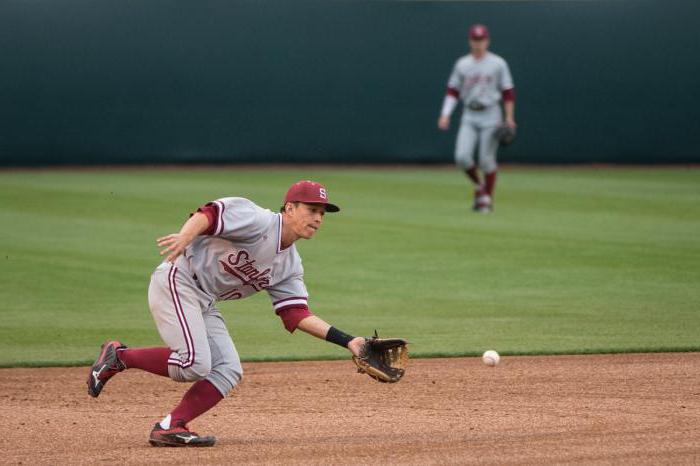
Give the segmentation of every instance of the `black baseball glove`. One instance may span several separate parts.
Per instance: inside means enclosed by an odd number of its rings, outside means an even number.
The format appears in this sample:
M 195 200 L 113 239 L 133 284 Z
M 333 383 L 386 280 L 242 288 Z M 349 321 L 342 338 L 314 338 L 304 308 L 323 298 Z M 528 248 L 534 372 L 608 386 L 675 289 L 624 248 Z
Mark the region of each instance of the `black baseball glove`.
M 394 383 L 399 381 L 403 377 L 408 359 L 407 341 L 399 338 L 379 338 L 375 330 L 375 336 L 366 339 L 359 356 L 353 356 L 353 360 L 358 368 L 358 372 L 367 374 L 371 377 L 380 382 L 387 383 Z
M 510 126 L 504 124 L 499 126 L 494 133 L 494 137 L 499 141 L 500 145 L 505 146 L 510 145 L 514 141 L 516 134 L 516 129 Z

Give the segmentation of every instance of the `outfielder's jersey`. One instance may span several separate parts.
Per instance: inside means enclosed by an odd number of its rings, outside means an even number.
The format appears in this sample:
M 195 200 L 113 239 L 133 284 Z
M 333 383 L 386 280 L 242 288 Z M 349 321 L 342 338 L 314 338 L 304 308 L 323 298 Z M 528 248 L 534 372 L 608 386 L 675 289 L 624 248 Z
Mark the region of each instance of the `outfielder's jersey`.
M 237 197 L 229 197 L 210 202 L 206 207 L 212 209 L 213 222 L 207 235 L 200 235 L 190 244 L 185 253 L 190 262 L 190 267 L 203 291 L 217 300 L 231 300 L 244 298 L 263 290 L 268 292 L 275 310 L 290 306 L 307 307 L 308 294 L 303 279 L 303 269 L 301 259 L 294 244 L 284 250 L 281 245 L 282 215 L 260 207 L 248 199 Z
M 474 105 L 488 107 L 498 104 L 501 100 L 501 92 L 513 88 L 513 80 L 508 65 L 503 58 L 490 52 L 486 52 L 485 56 L 478 60 L 474 58 L 471 54 L 464 56 L 457 60 L 448 81 L 448 88 L 458 91 L 465 108 Z

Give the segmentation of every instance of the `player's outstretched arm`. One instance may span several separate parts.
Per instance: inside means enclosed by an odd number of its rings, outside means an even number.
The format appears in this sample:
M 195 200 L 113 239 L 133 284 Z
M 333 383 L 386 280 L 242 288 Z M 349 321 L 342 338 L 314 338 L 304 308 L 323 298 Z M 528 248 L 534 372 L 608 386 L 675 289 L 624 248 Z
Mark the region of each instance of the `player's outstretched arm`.
M 358 368 L 358 372 L 365 373 L 377 381 L 391 383 L 398 382 L 403 376 L 405 372 L 405 366 L 408 359 L 407 341 L 398 338 L 388 339 L 381 339 L 377 337 L 376 332 L 374 337 L 368 339 L 363 337 L 353 337 L 333 327 L 315 315 L 311 315 L 301 320 L 296 328 L 317 337 L 347 348 L 353 355 L 353 361 Z
M 313 314 L 300 321 L 297 327 L 298 329 L 318 338 L 329 341 L 328 336 L 332 326 Z M 365 341 L 365 337 L 352 337 L 346 334 L 346 339 L 350 338 L 346 347 L 354 356 L 359 356 L 361 348 Z M 331 336 L 338 330 L 331 332 Z M 337 343 L 335 340 L 331 342 Z
M 161 256 L 168 255 L 166 260 L 172 263 L 183 253 L 188 245 L 199 235 L 206 231 L 209 227 L 210 222 L 207 216 L 203 213 L 197 212 L 190 217 L 182 227 L 179 233 L 173 233 L 157 239 L 157 243 L 159 247 L 163 248 L 160 253 Z

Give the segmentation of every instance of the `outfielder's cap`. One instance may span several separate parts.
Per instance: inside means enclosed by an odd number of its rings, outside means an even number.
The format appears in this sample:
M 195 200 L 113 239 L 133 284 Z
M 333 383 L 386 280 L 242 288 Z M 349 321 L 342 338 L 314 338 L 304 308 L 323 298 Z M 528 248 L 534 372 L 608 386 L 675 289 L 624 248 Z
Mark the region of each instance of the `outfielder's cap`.
M 336 205 L 329 202 L 327 190 L 322 184 L 308 180 L 304 180 L 295 183 L 290 187 L 284 199 L 284 203 L 291 202 L 302 202 L 312 204 L 324 204 L 326 212 L 337 212 L 341 209 Z
M 488 29 L 485 25 L 479 24 L 475 24 L 470 27 L 469 32 L 469 38 L 473 40 L 480 40 L 489 38 L 489 33 Z

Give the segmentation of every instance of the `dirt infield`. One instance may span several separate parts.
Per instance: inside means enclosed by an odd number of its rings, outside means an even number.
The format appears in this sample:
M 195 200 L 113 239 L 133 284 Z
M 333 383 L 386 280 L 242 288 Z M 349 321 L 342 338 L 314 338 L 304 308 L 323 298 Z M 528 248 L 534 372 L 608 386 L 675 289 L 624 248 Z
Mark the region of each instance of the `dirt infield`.
M 186 386 L 136 370 L 115 376 L 98 400 L 87 396 L 85 381 L 87 368 L 0 369 L 0 393 L 2 452 L 0 464 L 357 464 L 649 464 L 700 464 L 700 353 L 651 354 L 541 357 L 505 357 L 497 368 L 488 368 L 477 358 L 411 360 L 408 375 L 399 384 L 383 385 L 353 371 L 352 362 L 247 363 L 243 383 L 214 410 L 191 423 L 194 431 L 218 436 L 218 445 L 209 449 L 156 449 L 147 444 L 149 429 L 178 401 Z

